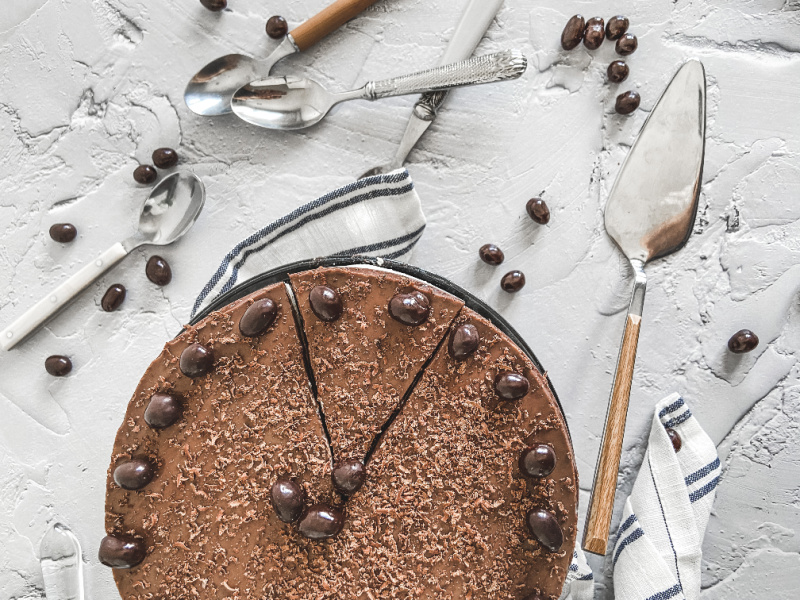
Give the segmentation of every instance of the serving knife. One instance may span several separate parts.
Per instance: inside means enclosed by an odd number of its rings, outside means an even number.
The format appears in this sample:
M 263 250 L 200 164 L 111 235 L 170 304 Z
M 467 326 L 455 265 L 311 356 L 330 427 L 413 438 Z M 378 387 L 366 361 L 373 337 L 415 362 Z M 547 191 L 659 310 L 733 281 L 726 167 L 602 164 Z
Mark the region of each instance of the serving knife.
M 469 0 L 446 50 L 439 62 L 440 66 L 468 59 L 473 53 L 498 11 L 503 0 Z M 439 108 L 447 95 L 447 90 L 424 93 L 415 105 L 403 137 L 395 155 L 390 163 L 372 168 L 359 177 L 361 178 L 389 172 L 402 167 L 411 150 L 433 121 Z
M 706 82 L 703 64 L 691 59 L 678 70 L 644 124 L 621 168 L 607 201 L 604 217 L 606 231 L 629 261 L 634 275 L 634 289 L 628 312 L 605 424 L 586 521 L 582 546 L 588 552 L 605 555 L 618 476 L 619 465 L 646 288 L 645 263 L 670 254 L 684 246 L 690 236 L 696 216 L 704 158 L 706 119 Z

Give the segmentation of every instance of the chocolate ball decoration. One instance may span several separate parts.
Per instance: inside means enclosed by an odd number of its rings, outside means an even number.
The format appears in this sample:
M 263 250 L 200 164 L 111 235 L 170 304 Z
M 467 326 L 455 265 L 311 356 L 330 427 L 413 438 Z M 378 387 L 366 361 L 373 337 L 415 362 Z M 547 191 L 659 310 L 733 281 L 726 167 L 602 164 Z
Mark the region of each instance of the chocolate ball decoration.
M 217 12 L 222 10 L 227 7 L 227 0 L 200 0 L 200 3 L 206 8 L 211 11 Z
M 287 476 L 280 476 L 271 487 L 271 501 L 278 517 L 283 523 L 292 523 L 298 520 L 301 516 L 305 508 L 306 496 L 305 489 L 298 483 Z
M 55 223 L 49 229 L 49 235 L 53 241 L 60 243 L 67 243 L 71 242 L 76 238 L 77 230 L 75 226 L 69 223 Z
M 311 540 L 322 540 L 332 538 L 341 532 L 344 526 L 345 516 L 343 509 L 331 506 L 325 503 L 317 503 L 309 508 L 301 518 L 298 524 L 298 532 L 305 537 Z
M 619 114 L 626 115 L 635 111 L 640 106 L 640 95 L 635 91 L 627 91 L 617 96 L 615 104 L 615 111 Z
M 333 485 L 336 490 L 343 495 L 350 496 L 354 494 L 362 487 L 365 482 L 367 477 L 367 473 L 365 465 L 359 459 L 351 459 L 340 462 L 334 466 L 331 476 Z
M 556 463 L 556 456 L 553 447 L 548 444 L 538 443 L 524 449 L 520 455 L 518 464 L 522 474 L 528 477 L 536 479 L 546 477 L 554 470 Z
M 529 200 L 526 205 L 526 210 L 531 219 L 537 223 L 543 225 L 548 223 L 550 219 L 550 212 L 546 203 L 542 198 L 534 197 Z
M 101 307 L 104 312 L 112 312 L 119 308 L 125 300 L 126 294 L 126 288 L 121 284 L 113 284 L 106 291 L 101 300 Z
M 206 374 L 212 369 L 214 360 L 213 350 L 199 343 L 193 343 L 183 350 L 181 354 L 179 364 L 181 372 L 188 377 L 195 378 Z
M 545 547 L 552 552 L 559 551 L 564 542 L 563 533 L 554 515 L 548 511 L 541 509 L 531 509 L 526 516 L 526 523 L 531 534 Z
M 747 353 L 755 349 L 759 343 L 759 338 L 755 333 L 748 329 L 742 329 L 734 334 L 728 341 L 728 349 L 732 352 L 738 354 Z
M 480 344 L 480 336 L 476 327 L 470 323 L 465 323 L 455 328 L 451 333 L 448 344 L 448 350 L 451 357 L 458 361 L 463 360 L 475 352 Z
M 123 535 L 108 535 L 101 540 L 98 556 L 101 563 L 109 567 L 123 569 L 131 568 L 141 563 L 144 559 L 146 555 L 146 549 L 142 540 L 137 538 Z
M 525 274 L 518 270 L 512 270 L 503 276 L 500 283 L 501 287 L 505 292 L 514 293 L 522 289 L 526 282 Z
M 414 326 L 420 325 L 429 318 L 431 309 L 429 300 L 427 296 L 421 292 L 414 291 L 406 294 L 397 294 L 390 300 L 388 308 L 391 317 L 405 325 Z
M 262 298 L 250 305 L 242 316 L 239 322 L 239 329 L 241 334 L 246 337 L 255 337 L 260 335 L 268 329 L 274 321 L 277 315 L 277 306 L 274 301 L 269 298 Z
M 266 25 L 266 32 L 269 37 L 273 39 L 280 39 L 286 36 L 288 32 L 288 24 L 284 17 L 276 15 L 268 18 Z
M 583 15 L 577 14 L 569 19 L 561 35 L 561 45 L 564 50 L 571 50 L 578 46 L 581 41 L 582 40 L 585 28 L 585 21 Z
M 177 421 L 181 417 L 182 411 L 182 403 L 175 397 L 165 393 L 156 393 L 151 396 L 150 401 L 144 413 L 144 420 L 152 429 L 161 429 L 169 427 Z
M 154 255 L 147 260 L 146 267 L 146 275 L 149 280 L 155 284 L 161 286 L 167 285 L 171 282 L 172 276 L 171 268 L 167 261 L 160 256 Z
M 629 72 L 629 67 L 623 60 L 615 60 L 609 64 L 607 71 L 607 75 L 609 83 L 620 83 L 627 79 Z
M 45 369 L 51 376 L 60 377 L 67 375 L 72 369 L 72 363 L 69 357 L 61 355 L 51 355 L 45 361 Z
M 676 453 L 680 451 L 682 447 L 682 440 L 679 434 L 675 430 L 671 428 L 667 428 L 666 430 L 674 449 Z
M 479 250 L 479 258 L 485 263 L 494 266 L 500 265 L 504 260 L 504 253 L 497 245 L 489 243 L 482 246 Z
M 152 159 L 155 166 L 162 169 L 168 169 L 177 165 L 179 156 L 176 151 L 170 148 L 163 147 L 165 148 L 160 148 L 154 151 L 152 155 Z
M 494 384 L 495 391 L 500 398 L 504 400 L 511 401 L 519 399 L 523 397 L 528 393 L 530 386 L 528 379 L 523 375 L 513 372 L 502 372 L 495 377 Z
M 616 42 L 615 48 L 618 55 L 627 56 L 635 52 L 638 47 L 638 40 L 636 36 L 630 33 L 624 33 Z
M 139 458 L 135 458 L 117 465 L 113 473 L 113 478 L 116 484 L 120 487 L 127 490 L 139 490 L 145 487 L 152 480 L 155 475 L 155 469 L 149 461 Z
M 583 40 L 584 46 L 589 50 L 596 50 L 601 46 L 605 38 L 605 24 L 603 18 L 599 17 L 593 17 L 588 20 L 584 29 Z
M 311 290 L 309 294 L 309 302 L 312 310 L 319 319 L 326 322 L 331 322 L 336 320 L 343 314 L 343 302 L 340 294 L 335 290 L 329 287 L 322 285 L 318 285 Z
M 157 178 L 157 171 L 152 165 L 140 165 L 134 170 L 133 177 L 136 182 L 143 185 L 152 184 Z
M 619 39 L 624 34 L 627 32 L 629 25 L 629 18 L 619 15 L 610 18 L 606 26 L 606 37 L 610 40 L 614 41 Z

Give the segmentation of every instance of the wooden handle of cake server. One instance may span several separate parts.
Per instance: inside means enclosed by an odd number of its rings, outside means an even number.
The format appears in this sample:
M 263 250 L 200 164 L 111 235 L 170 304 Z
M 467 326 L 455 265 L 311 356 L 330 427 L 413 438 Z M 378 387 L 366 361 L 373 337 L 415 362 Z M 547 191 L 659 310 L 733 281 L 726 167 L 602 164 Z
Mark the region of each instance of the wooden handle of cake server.
M 290 34 L 299 50 L 304 51 L 353 18 L 357 16 L 367 8 L 374 4 L 377 0 L 338 0 L 294 29 Z
M 628 314 L 605 426 L 586 521 L 582 546 L 585 551 L 605 556 L 611 522 L 627 413 L 641 322 L 641 315 Z

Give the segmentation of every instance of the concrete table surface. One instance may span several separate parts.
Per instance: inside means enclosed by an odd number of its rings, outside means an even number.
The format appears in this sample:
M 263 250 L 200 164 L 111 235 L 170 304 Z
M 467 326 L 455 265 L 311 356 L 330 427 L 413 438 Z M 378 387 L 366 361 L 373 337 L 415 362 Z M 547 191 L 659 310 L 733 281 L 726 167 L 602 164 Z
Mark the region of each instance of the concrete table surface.
M 708 137 L 703 189 L 694 233 L 684 251 L 648 266 L 650 280 L 623 456 L 618 512 L 638 470 L 654 402 L 674 390 L 682 393 L 719 448 L 725 470 L 704 544 L 702 598 L 796 598 L 800 575 L 800 204 L 800 0 L 656 1 L 506 0 L 479 51 L 521 48 L 530 58 L 529 70 L 519 82 L 455 91 L 408 160 L 429 223 L 411 262 L 448 277 L 477 294 L 507 317 L 538 354 L 562 399 L 574 441 L 581 477 L 581 515 L 585 511 L 630 287 L 626 264 L 603 230 L 602 208 L 621 161 L 661 91 L 683 59 L 698 57 L 708 72 Z M 392 157 L 415 98 L 346 103 L 319 127 L 296 133 L 265 132 L 226 117 L 210 121 L 191 114 L 181 100 L 185 82 L 202 64 L 233 51 L 264 55 L 276 44 L 264 34 L 265 19 L 278 12 L 294 27 L 328 3 L 324 0 L 275 3 L 229 0 L 227 11 L 212 14 L 194 0 L 14 0 L 0 14 L 0 323 L 4 326 L 93 256 L 131 232 L 148 189 L 134 183 L 130 173 L 159 146 L 175 147 L 182 167 L 201 175 L 209 191 L 205 211 L 182 242 L 158 252 L 173 265 L 173 283 L 159 289 L 145 278 L 144 264 L 154 250 L 137 250 L 28 341 L 0 358 L 0 599 L 44 598 L 37 546 L 49 523 L 57 519 L 71 526 L 83 544 L 88 598 L 116 598 L 111 572 L 95 559 L 103 530 L 104 483 L 112 442 L 133 388 L 149 362 L 188 319 L 192 302 L 227 250 L 255 229 Z M 304 54 L 279 63 L 276 73 L 302 72 L 337 90 L 436 64 L 460 15 L 464 0 L 381 0 L 360 17 Z M 639 41 L 628 82 L 607 85 L 604 71 L 614 56 L 612 43 L 595 50 L 560 51 L 559 35 L 568 17 L 580 11 L 584 16 L 626 14 Z M 753 353 L 736 358 L 726 352 L 727 337 L 744 326 L 756 331 L 762 342 Z M 119 281 L 129 293 L 120 311 L 105 314 L 98 306 L 104 289 Z M 614 97 L 628 88 L 641 92 L 642 107 L 628 118 L 613 113 Z M 525 201 L 542 194 L 553 213 L 549 226 L 538 226 L 525 215 Z M 599 599 L 613 597 L 610 561 L 592 557 Z M 513 297 L 499 290 L 499 277 L 514 267 L 526 272 L 528 285 Z M 477 261 L 477 248 L 490 240 L 503 247 L 507 261 L 496 269 Z M 42 367 L 50 354 L 69 354 L 75 366 L 69 377 L 53 378 Z M 80 234 L 72 244 L 54 244 L 46 230 L 55 222 L 74 222 Z

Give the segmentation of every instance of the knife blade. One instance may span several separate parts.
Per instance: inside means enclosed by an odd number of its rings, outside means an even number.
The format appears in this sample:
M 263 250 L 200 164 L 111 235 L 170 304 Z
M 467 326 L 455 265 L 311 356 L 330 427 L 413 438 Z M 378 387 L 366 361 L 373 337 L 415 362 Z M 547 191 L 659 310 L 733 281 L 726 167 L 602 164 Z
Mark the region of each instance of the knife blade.
M 704 158 L 706 118 L 706 81 L 704 67 L 698 60 L 689 60 L 678 70 L 646 121 L 622 166 L 607 201 L 604 217 L 606 231 L 629 261 L 634 275 L 634 286 L 607 412 L 582 544 L 585 551 L 605 555 L 613 510 L 616 486 L 647 282 L 644 267 L 648 261 L 671 254 L 684 246 L 691 233 L 697 210 Z
M 471 56 L 497 13 L 503 0 L 469 0 L 460 19 L 452 38 L 438 64 L 439 66 L 464 60 Z M 448 93 L 444 91 L 424 93 L 415 105 L 400 144 L 394 157 L 390 163 L 373 168 L 363 174 L 361 178 L 392 171 L 402 166 L 411 150 L 431 124 Z

